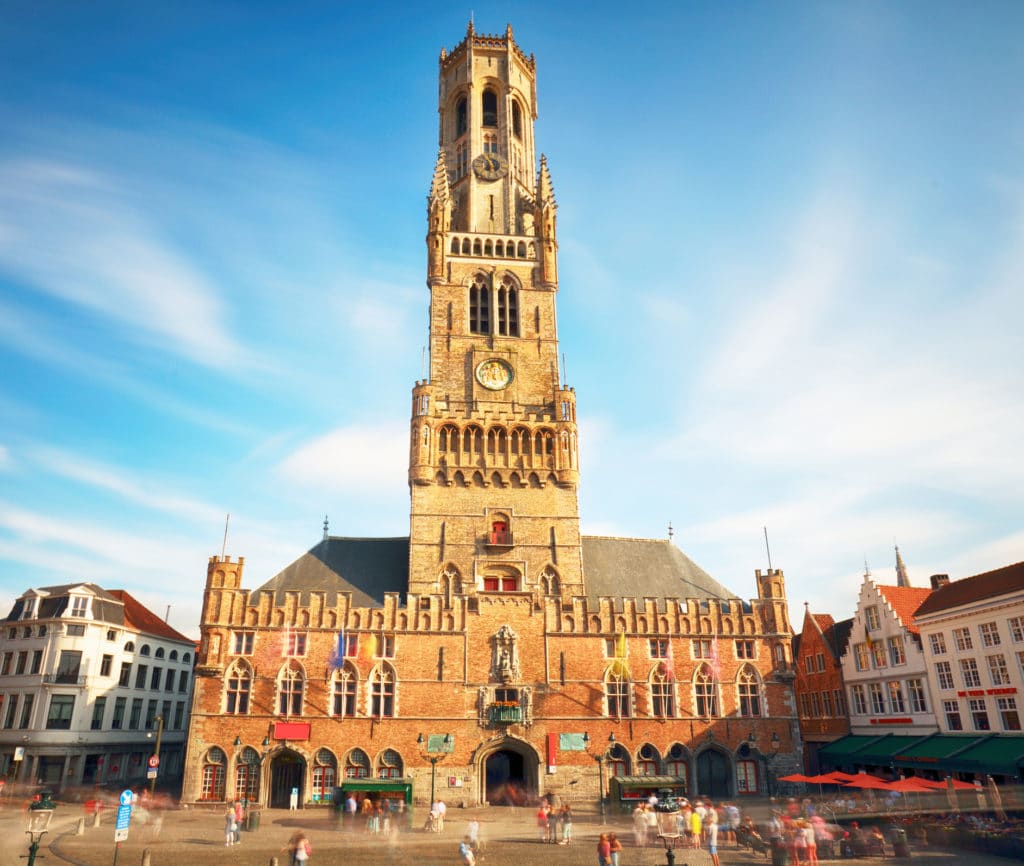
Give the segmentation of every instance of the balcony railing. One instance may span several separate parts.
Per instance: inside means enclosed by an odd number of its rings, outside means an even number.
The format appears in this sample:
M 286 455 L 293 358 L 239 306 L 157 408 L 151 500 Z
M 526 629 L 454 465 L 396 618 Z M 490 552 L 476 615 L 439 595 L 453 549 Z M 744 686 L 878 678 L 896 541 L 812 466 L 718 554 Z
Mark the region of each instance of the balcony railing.
M 43 674 L 43 684 L 80 685 L 85 685 L 86 681 L 86 676 L 80 676 L 76 673 L 59 673 L 55 674 Z
M 520 723 L 522 720 L 522 709 L 519 705 L 511 706 L 492 704 L 489 708 L 489 719 L 492 724 L 507 724 Z
M 513 535 L 511 531 L 499 532 L 492 532 L 485 534 L 485 544 L 490 547 L 509 547 L 513 546 Z

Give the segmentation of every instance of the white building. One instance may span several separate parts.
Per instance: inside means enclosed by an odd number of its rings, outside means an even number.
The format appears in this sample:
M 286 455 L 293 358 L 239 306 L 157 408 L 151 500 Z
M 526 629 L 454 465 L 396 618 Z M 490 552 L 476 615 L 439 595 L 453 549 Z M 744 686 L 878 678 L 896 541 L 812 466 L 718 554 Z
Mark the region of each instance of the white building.
M 930 690 L 935 700 L 939 727 L 945 733 L 996 733 L 1020 736 L 1022 731 L 1021 713 L 1024 708 L 1024 566 L 1023 562 L 950 583 L 945 576 L 934 576 L 935 590 L 917 612 L 916 619 L 927 655 Z
M 847 648 L 842 658 L 842 667 L 848 702 L 851 734 L 862 737 L 892 734 L 902 737 L 920 737 L 937 732 L 936 716 L 927 689 L 927 659 L 922 649 L 914 612 L 929 596 L 932 590 L 910 587 L 898 558 L 899 586 L 876 585 L 870 574 L 865 574 Z
M 159 783 L 174 782 L 181 778 L 191 695 L 195 645 L 122 590 L 106 591 L 94 584 L 84 583 L 29 589 L 18 598 L 8 616 L 0 621 L 0 776 L 10 782 L 44 786 L 56 791 L 75 785 L 139 785 L 146 781 L 148 760 L 155 752 L 160 737 Z

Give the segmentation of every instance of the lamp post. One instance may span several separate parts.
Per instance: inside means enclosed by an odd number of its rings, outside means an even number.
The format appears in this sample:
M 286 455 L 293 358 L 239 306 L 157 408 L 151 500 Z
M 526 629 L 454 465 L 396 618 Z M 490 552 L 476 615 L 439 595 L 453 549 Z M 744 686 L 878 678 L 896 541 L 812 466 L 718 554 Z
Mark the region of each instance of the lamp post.
M 444 735 L 443 748 L 441 752 L 431 752 L 429 749 L 429 741 L 426 741 L 422 733 L 419 733 L 417 740 L 417 744 L 423 757 L 431 763 L 431 782 L 430 805 L 432 809 L 435 801 L 436 769 L 436 764 L 446 758 L 450 752 L 453 741 L 452 735 L 449 733 Z
M 589 733 L 585 732 L 583 740 L 587 753 L 598 762 L 599 770 L 599 804 L 602 826 L 606 823 L 605 779 L 604 766 L 608 750 L 616 743 L 614 732 L 610 733 L 608 739 L 607 744 L 602 752 L 595 754 L 591 752 L 589 746 L 590 742 Z
M 152 798 L 155 792 L 155 788 L 160 758 L 161 743 L 164 721 L 163 716 L 158 716 L 154 719 L 157 723 L 157 730 L 155 742 L 154 751 L 149 770 L 152 774 L 150 781 L 150 797 Z
M 777 733 L 773 731 L 771 736 L 770 743 L 771 756 L 768 765 L 770 789 L 770 796 L 774 796 L 775 780 L 774 761 L 778 754 L 781 744 L 780 738 Z
M 27 866 L 34 866 L 37 853 L 42 838 L 47 832 L 48 826 L 54 812 L 55 806 L 48 791 L 44 791 L 40 796 L 40 800 L 33 802 L 30 806 L 28 812 L 28 828 L 26 832 L 30 837 L 30 843 L 27 861 Z

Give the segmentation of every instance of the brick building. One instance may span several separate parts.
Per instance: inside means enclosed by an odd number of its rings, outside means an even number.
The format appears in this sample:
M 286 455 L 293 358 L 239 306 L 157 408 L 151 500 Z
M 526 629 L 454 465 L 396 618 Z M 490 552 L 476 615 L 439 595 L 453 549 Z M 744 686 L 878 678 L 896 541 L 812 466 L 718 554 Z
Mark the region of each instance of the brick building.
M 819 773 L 818 749 L 849 734 L 841 658 L 846 649 L 853 623 L 852 618 L 836 623 L 830 614 L 812 614 L 805 604 L 805 614 L 801 632 L 794 637 L 793 652 L 796 674 L 794 688 L 798 711 L 805 772 L 812 775 Z
M 439 60 L 439 149 L 428 200 L 429 377 L 413 387 L 409 451 L 410 535 L 402 538 L 345 538 L 329 536 L 253 591 L 243 586 L 243 560 L 213 557 L 208 567 L 184 799 L 198 801 L 244 796 L 270 806 L 327 801 L 340 781 L 379 779 L 425 802 L 434 789 L 447 801 L 494 802 L 547 793 L 593 799 L 611 789 L 635 794 L 668 781 L 691 794 L 730 796 L 767 790 L 767 771 L 795 770 L 798 736 L 792 689 L 791 633 L 782 571 L 756 572 L 754 598 L 744 599 L 724 587 L 668 541 L 582 536 L 579 523 L 576 393 L 560 379 L 556 320 L 557 268 L 556 204 L 548 164 L 535 147 L 536 63 L 516 45 L 510 29 L 498 36 L 477 35 L 471 24 L 464 40 Z

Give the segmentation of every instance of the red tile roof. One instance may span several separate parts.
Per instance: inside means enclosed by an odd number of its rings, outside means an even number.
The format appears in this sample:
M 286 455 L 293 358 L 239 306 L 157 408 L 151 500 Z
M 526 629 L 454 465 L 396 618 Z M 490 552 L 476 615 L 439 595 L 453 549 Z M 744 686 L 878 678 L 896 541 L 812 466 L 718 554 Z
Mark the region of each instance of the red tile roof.
M 827 631 L 834 623 L 833 617 L 829 614 L 812 614 L 812 616 L 823 633 Z
M 876 587 L 899 617 L 905 627 L 914 634 L 918 634 L 919 630 L 914 619 L 914 614 L 921 605 L 932 593 L 932 589 L 924 588 L 889 586 L 880 586 Z
M 189 643 L 193 643 L 193 640 L 178 632 L 144 606 L 136 599 L 124 590 L 110 590 L 109 593 L 124 603 L 125 622 L 128 627 L 137 629 L 141 632 L 158 637 Z
M 1024 561 L 953 582 L 932 592 L 930 596 L 919 608 L 917 612 L 921 614 L 933 613 L 977 601 L 998 596 L 1024 588 Z

